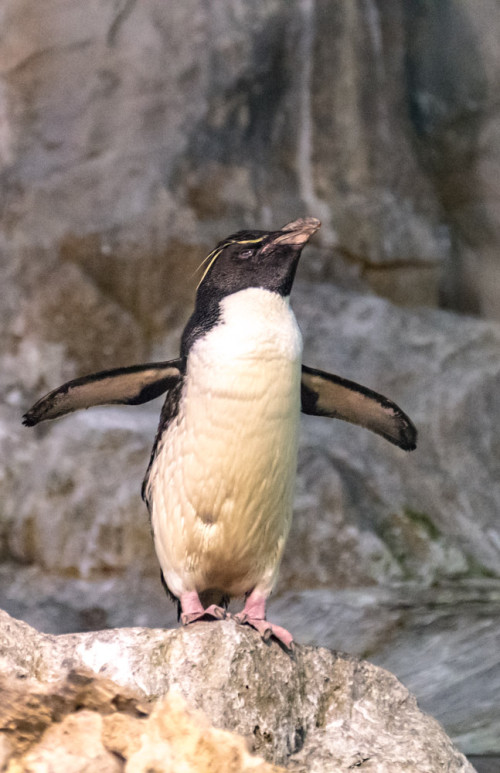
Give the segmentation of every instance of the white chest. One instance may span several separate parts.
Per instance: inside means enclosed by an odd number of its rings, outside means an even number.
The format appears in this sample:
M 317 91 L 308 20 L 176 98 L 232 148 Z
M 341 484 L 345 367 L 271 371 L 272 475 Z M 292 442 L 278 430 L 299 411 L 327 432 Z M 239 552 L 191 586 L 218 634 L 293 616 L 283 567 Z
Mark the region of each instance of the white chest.
M 301 338 L 295 318 L 285 299 L 263 290 L 252 288 L 229 297 L 222 303 L 222 321 L 193 345 L 188 360 L 184 389 L 177 418 L 165 432 L 151 475 L 154 532 L 157 550 L 168 585 L 176 595 L 180 590 L 218 587 L 232 594 L 244 593 L 260 581 L 271 583 L 280 560 L 290 522 L 296 465 L 300 400 Z
M 266 410 L 266 404 L 279 395 L 287 401 L 289 392 L 296 390 L 296 384 L 289 374 L 299 372 L 302 352 L 302 340 L 294 315 L 289 306 L 288 300 L 268 291 L 256 288 L 249 288 L 226 298 L 221 305 L 222 318 L 220 323 L 195 343 L 190 353 L 188 361 L 186 397 L 194 396 L 194 402 L 186 398 L 186 411 L 190 409 L 189 402 L 195 409 L 199 399 L 206 395 L 227 400 L 237 406 L 240 399 L 259 402 L 258 411 Z

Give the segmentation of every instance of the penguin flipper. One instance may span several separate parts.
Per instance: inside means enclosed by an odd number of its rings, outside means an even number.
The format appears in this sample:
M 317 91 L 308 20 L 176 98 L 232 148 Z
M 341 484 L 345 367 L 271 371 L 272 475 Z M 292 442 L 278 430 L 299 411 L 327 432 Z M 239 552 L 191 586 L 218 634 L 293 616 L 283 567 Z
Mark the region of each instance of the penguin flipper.
M 416 449 L 417 430 L 407 415 L 394 403 L 378 393 L 356 383 L 331 374 L 302 365 L 301 391 L 302 413 L 337 418 L 366 428 L 378 434 L 404 450 L 409 451 Z
M 58 418 L 70 412 L 99 405 L 110 404 L 122 404 L 137 405 L 150 401 L 170 389 L 182 378 L 184 360 L 180 358 L 175 360 L 133 366 L 103 371 L 69 381 L 38 400 L 23 417 L 23 425 L 32 427 L 42 421 Z

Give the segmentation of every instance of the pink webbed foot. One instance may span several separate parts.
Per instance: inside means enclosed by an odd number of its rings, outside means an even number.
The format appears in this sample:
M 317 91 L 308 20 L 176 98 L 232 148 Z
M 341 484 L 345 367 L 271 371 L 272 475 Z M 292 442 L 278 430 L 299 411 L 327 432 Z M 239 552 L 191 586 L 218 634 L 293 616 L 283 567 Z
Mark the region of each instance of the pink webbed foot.
M 293 638 L 292 634 L 282 627 L 262 619 L 250 617 L 242 612 L 232 617 L 239 623 L 249 625 L 259 632 L 265 642 L 273 638 L 283 644 L 285 648 L 292 650 Z
M 180 617 L 181 623 L 185 626 L 197 621 L 206 620 L 221 620 L 226 618 L 227 614 L 223 608 L 213 604 L 205 609 L 202 605 L 197 592 L 194 591 L 181 594 L 180 601 L 182 612 Z
M 259 632 L 263 639 L 267 641 L 271 638 L 275 639 L 283 645 L 287 650 L 292 650 L 293 642 L 293 636 L 287 630 L 280 626 L 273 624 L 266 620 L 265 615 L 266 597 L 257 591 L 253 591 L 247 598 L 244 608 L 241 612 L 233 616 L 238 623 L 249 625 Z

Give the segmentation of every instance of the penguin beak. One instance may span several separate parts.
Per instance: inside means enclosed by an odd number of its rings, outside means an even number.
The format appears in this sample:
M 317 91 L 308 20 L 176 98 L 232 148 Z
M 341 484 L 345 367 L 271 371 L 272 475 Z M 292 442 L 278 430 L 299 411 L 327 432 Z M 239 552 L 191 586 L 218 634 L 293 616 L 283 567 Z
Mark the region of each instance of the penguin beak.
M 280 231 L 271 243 L 274 245 L 278 244 L 283 245 L 288 245 L 301 248 L 320 227 L 321 223 L 319 219 L 310 217 L 295 220 L 282 227 Z

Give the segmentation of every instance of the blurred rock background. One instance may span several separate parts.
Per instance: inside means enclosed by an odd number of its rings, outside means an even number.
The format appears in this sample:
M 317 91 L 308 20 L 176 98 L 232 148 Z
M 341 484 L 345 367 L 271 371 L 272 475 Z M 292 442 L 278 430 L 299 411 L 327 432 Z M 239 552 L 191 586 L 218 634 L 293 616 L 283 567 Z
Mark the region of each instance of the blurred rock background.
M 68 378 L 97 369 L 176 356 L 180 331 L 191 311 L 198 263 L 221 237 L 245 227 L 276 227 L 305 214 L 321 217 L 323 227 L 303 257 L 293 304 L 305 336 L 305 362 L 356 380 L 393 397 L 413 418 L 420 431 L 419 449 L 409 456 L 357 428 L 304 416 L 294 525 L 271 614 L 291 627 L 298 639 L 360 654 L 393 670 L 468 754 L 500 754 L 500 612 L 500 444 L 496 427 L 500 413 L 500 104 L 500 5 L 494 0 L 260 0 L 186 0 L 182 3 L 137 0 L 4 0 L 0 12 L 0 391 L 0 605 L 44 631 L 64 632 L 120 625 L 174 625 L 175 615 L 161 588 L 140 488 L 158 416 L 159 403 L 136 409 L 99 409 L 30 431 L 20 426 L 20 414 L 39 396 Z

